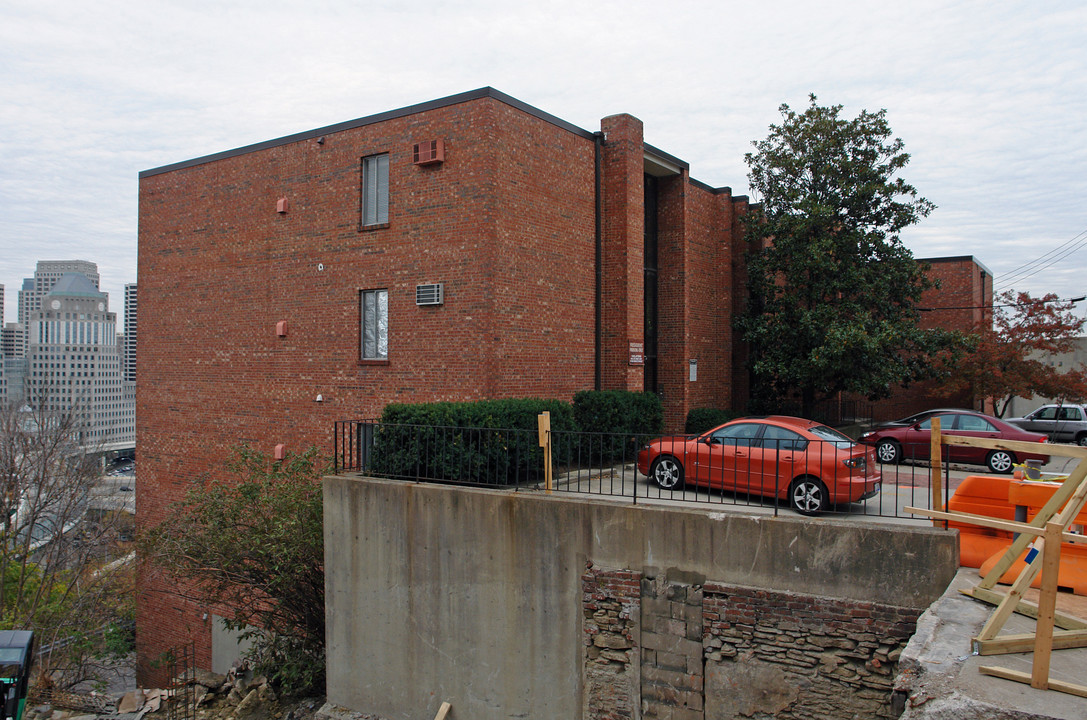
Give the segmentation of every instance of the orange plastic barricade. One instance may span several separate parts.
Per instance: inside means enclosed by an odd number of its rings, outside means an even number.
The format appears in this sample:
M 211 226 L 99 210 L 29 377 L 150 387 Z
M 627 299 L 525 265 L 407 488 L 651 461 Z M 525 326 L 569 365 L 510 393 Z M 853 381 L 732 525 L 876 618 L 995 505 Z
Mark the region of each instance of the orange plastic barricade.
M 1010 477 L 984 476 L 969 476 L 964 479 L 948 502 L 948 510 L 1008 520 L 1031 521 L 1061 483 L 1017 480 Z M 948 522 L 949 527 L 956 527 L 960 533 L 960 566 L 978 568 L 982 576 L 986 575 L 998 561 L 1012 542 L 1012 533 L 959 522 Z M 1077 595 L 1087 595 L 1087 544 L 1061 543 L 1060 580 L 1062 587 L 1069 588 Z M 1028 549 L 999 580 L 1006 584 L 1013 582 L 1026 565 L 1024 559 Z M 1076 524 L 1087 526 L 1087 508 L 1076 517 Z M 1032 582 L 1032 587 L 1040 587 L 1040 574 Z
M 1042 507 L 1059 487 L 1061 483 L 1038 481 L 1011 481 L 1008 491 L 1008 502 L 1016 512 L 1016 519 L 1027 522 L 1033 519 Z M 1060 587 L 1071 589 L 1074 594 L 1087 596 L 1087 545 L 1076 543 L 1061 543 L 1060 564 Z M 1013 583 L 1025 566 L 1025 559 L 1030 547 L 1001 577 L 999 582 L 1007 584 Z M 998 562 L 1003 552 L 997 551 L 983 562 L 979 569 L 983 576 Z M 1075 517 L 1074 524 L 1087 525 L 1087 508 Z M 1030 585 L 1035 588 L 1040 587 L 1041 574 L 1039 574 Z
M 963 479 L 948 502 L 948 511 L 980 515 L 1006 520 L 1014 520 L 1015 508 L 1009 502 L 1009 486 L 1012 481 L 1011 477 L 983 476 L 969 476 Z M 971 524 L 951 521 L 947 525 L 960 531 L 960 566 L 980 568 L 985 561 L 995 554 L 1002 553 L 1013 540 L 1011 532 L 981 527 Z

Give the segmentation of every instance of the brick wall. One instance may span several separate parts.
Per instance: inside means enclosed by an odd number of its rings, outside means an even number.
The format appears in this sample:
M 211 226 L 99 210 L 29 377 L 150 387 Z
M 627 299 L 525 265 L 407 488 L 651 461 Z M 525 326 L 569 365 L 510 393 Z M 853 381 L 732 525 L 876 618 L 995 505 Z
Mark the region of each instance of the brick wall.
M 668 318 L 672 336 L 663 351 L 665 357 L 662 394 L 666 401 L 666 426 L 682 431 L 689 409 L 704 407 L 731 408 L 736 401 L 733 385 L 734 340 L 733 317 L 736 293 L 732 280 L 734 245 L 743 239 L 736 231 L 735 207 L 729 190 L 711 191 L 690 182 L 685 172 L 683 176 L 670 179 L 662 199 L 661 226 L 681 229 L 670 234 L 669 250 L 682 259 L 682 264 L 674 263 L 662 269 L 662 317 Z M 689 380 L 692 359 L 697 363 L 697 380 Z M 682 207 L 682 219 L 676 218 L 680 211 Z M 681 324 L 671 318 L 682 318 Z
M 489 97 L 300 140 L 140 177 L 141 340 L 138 396 L 141 473 L 138 517 L 144 526 L 159 521 L 192 481 L 224 478 L 223 464 L 232 447 L 245 442 L 269 454 L 277 443 L 297 452 L 311 445 L 330 451 L 335 420 L 377 416 L 386 403 L 533 396 L 566 398 L 593 385 L 594 337 L 594 141 Z M 202 664 L 210 658 L 210 628 L 197 621 L 178 623 L 169 581 L 145 585 L 138 612 L 140 658 L 146 663 L 177 643 L 195 639 Z M 360 157 L 385 151 L 390 155 L 390 222 L 379 229 L 359 230 Z M 389 293 L 389 361 L 359 363 L 359 290 L 381 288 Z M 412 143 L 435 138 L 445 139 L 446 162 L 430 168 L 411 164 Z M 416 284 L 444 282 L 445 305 L 416 307 Z M 213 609 L 187 605 L 186 618 L 199 618 Z M 279 321 L 287 321 L 287 336 L 276 335 Z M 288 200 L 288 212 L 276 212 L 279 198 Z
M 139 195 L 140 350 L 137 424 L 141 465 L 138 519 L 145 526 L 160 520 L 191 483 L 224 479 L 223 462 L 238 443 L 269 453 L 278 443 L 295 452 L 313 445 L 331 451 L 335 421 L 377 416 L 387 403 L 535 396 L 568 399 L 596 382 L 595 245 L 598 230 L 602 241 L 602 387 L 642 390 L 645 368 L 630 362 L 630 344 L 644 341 L 644 177 L 647 153 L 641 120 L 625 114 L 602 119 L 600 227 L 596 225 L 596 137 L 493 91 L 473 93 L 141 173 Z M 733 343 L 732 316 L 743 294 L 739 219 L 747 200 L 696 183 L 677 159 L 678 172 L 660 179 L 661 335 L 658 377 L 668 430 L 682 430 L 689 408 L 730 407 L 747 392 L 741 349 Z M 223 610 L 176 603 L 169 579 L 145 584 L 138 611 L 140 666 L 177 644 L 194 640 L 203 665 L 210 657 L 210 628 L 198 618 Z M 359 362 L 359 291 L 388 290 L 389 360 Z M 360 158 L 389 153 L 389 224 L 360 229 Z M 440 165 L 416 166 L 410 161 L 414 142 L 443 139 L 446 159 Z M 415 286 L 442 282 L 446 301 L 435 308 L 415 306 Z M 698 361 L 697 381 L 688 380 L 691 359 Z
M 756 709 L 773 718 L 892 718 L 891 695 L 898 658 L 915 629 L 919 610 L 734 586 L 707 582 L 703 589 L 705 622 L 703 645 L 706 653 L 707 703 L 713 698 L 713 717 L 749 716 Z
M 969 332 L 982 325 L 991 323 L 993 297 L 992 274 L 972 256 L 958 257 L 919 259 L 929 265 L 928 277 L 938 282 L 938 286 L 924 292 L 918 307 L 927 309 L 921 313 L 921 328 L 941 328 Z M 896 390 L 889 399 L 876 402 L 873 407 L 873 420 L 880 421 L 897 419 L 925 410 L 942 407 L 974 408 L 975 401 L 968 391 L 956 394 L 943 393 L 935 382 L 914 383 L 910 388 Z
M 992 274 L 972 256 L 924 259 L 919 261 L 930 265 L 928 276 L 939 285 L 924 292 L 919 307 L 931 309 L 922 314 L 922 327 L 937 327 L 967 331 L 971 331 L 983 323 L 991 321 L 992 291 Z
M 642 122 L 629 115 L 616 115 L 602 119 L 601 128 L 606 136 L 603 152 L 602 174 L 603 238 L 603 286 L 602 325 L 603 389 L 622 389 L 641 391 L 644 387 L 644 371 L 642 366 L 629 364 L 629 342 L 643 343 L 644 293 L 644 174 Z
M 585 650 L 584 664 L 586 717 L 596 720 L 625 720 L 638 717 L 639 687 L 638 659 L 641 574 L 630 571 L 595 571 L 590 567 L 582 578 Z

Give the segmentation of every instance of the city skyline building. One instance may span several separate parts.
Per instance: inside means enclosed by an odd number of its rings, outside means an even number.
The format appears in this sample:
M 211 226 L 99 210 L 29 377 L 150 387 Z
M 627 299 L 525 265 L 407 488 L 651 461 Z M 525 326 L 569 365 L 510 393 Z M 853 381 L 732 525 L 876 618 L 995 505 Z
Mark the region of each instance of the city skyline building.
M 79 273 L 87 277 L 97 291 L 100 286 L 100 277 L 96 263 L 83 260 L 61 260 L 57 261 L 41 260 L 36 263 L 34 277 L 24 278 L 22 287 L 18 293 L 17 304 L 17 321 L 25 328 L 29 327 L 31 313 L 41 309 L 42 298 L 49 292 L 65 273 Z M 28 355 L 28 346 L 24 344 L 22 355 Z
M 31 301 L 40 306 L 28 314 L 27 334 L 28 340 L 26 391 L 26 401 L 48 412 L 75 412 L 80 422 L 82 444 L 104 449 L 133 445 L 135 438 L 135 402 L 126 402 L 121 370 L 122 356 L 116 329 L 116 314 L 108 309 L 108 294 L 98 291 L 97 280 L 75 270 L 46 280 L 50 290 Z

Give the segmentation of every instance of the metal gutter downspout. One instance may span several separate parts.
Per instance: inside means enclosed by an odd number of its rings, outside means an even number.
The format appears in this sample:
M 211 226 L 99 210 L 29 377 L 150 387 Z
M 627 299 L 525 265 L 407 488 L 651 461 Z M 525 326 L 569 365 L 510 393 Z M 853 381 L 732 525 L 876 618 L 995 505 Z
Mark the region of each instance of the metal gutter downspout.
M 598 391 L 602 389 L 602 181 L 601 177 L 602 159 L 602 149 L 605 139 L 605 133 L 597 130 L 594 134 L 595 189 L 595 318 L 594 389 Z

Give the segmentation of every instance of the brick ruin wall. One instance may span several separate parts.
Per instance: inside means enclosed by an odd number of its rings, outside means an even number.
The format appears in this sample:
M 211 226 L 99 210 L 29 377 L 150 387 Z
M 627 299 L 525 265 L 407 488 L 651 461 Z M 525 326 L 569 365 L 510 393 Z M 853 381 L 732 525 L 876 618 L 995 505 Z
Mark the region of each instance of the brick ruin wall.
M 894 718 L 890 699 L 899 656 L 914 631 L 919 610 L 709 582 L 669 580 L 640 572 L 590 567 L 583 575 L 585 720 L 622 720 L 630 718 L 666 718 L 674 720 L 722 720 L 735 717 L 780 718 Z

